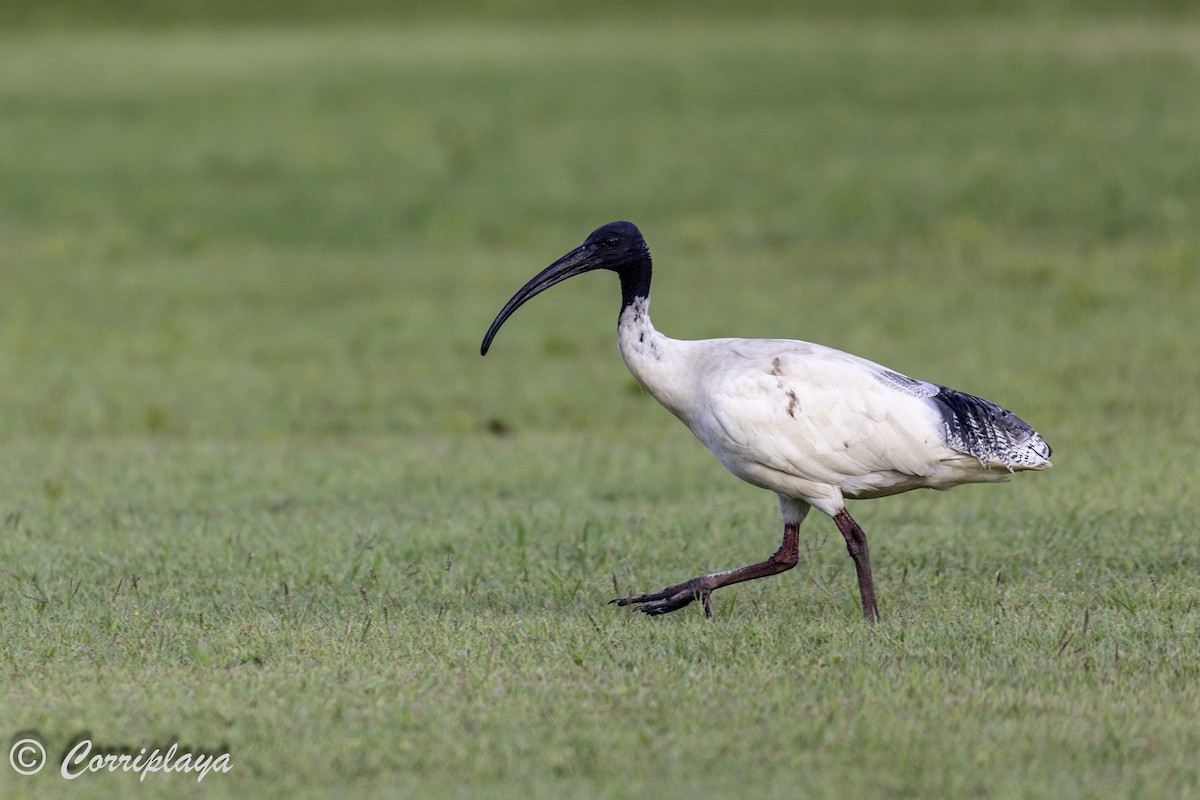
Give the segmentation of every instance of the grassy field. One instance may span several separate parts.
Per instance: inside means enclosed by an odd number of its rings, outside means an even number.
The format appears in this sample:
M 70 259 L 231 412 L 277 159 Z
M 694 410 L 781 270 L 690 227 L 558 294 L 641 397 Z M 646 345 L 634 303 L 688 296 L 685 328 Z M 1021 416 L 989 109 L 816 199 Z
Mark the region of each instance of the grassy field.
M 0 766 L 3 797 L 240 797 L 538 797 L 1191 798 L 1200 794 L 1200 461 L 1200 95 L 1200 23 L 1185 17 L 958 21 L 707 18 L 682 22 L 426 23 L 328 28 L 28 30 L 0 34 L 0 703 L 5 740 L 35 729 L 53 762 L 32 778 Z M 507 324 L 486 360 L 477 345 L 493 315 L 516 288 L 603 221 L 636 220 L 656 254 L 655 323 L 674 337 L 787 336 L 823 342 L 1001 402 L 1034 424 L 1055 448 L 1055 469 L 1001 486 L 909 495 L 851 507 L 871 538 L 883 623 L 863 625 L 851 565 L 833 523 L 814 514 L 802 529 L 802 563 L 788 575 L 718 591 L 712 623 L 697 608 L 654 620 L 604 605 L 609 598 L 766 557 L 780 540 L 776 499 L 733 478 L 628 376 L 614 347 L 617 283 L 608 274 L 579 279 L 538 298 Z M 233 771 L 206 776 L 57 775 L 61 751 L 83 731 L 109 746 L 180 743 L 231 752 Z

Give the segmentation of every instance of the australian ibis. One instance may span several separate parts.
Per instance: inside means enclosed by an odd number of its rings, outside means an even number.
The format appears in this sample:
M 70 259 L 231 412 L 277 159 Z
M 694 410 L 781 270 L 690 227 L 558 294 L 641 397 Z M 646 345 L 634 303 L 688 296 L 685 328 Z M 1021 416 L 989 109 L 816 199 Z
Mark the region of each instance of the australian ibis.
M 919 488 L 945 489 L 964 483 L 1002 481 L 1015 471 L 1048 469 L 1051 448 L 1026 422 L 992 402 L 944 386 L 915 379 L 862 358 L 821 345 L 792 340 L 728 338 L 692 341 L 672 339 L 655 330 L 648 313 L 652 270 L 651 255 L 641 232 L 631 222 L 613 222 L 597 229 L 580 245 L 537 274 L 503 306 L 482 340 L 481 354 L 485 355 L 500 327 L 524 302 L 561 281 L 599 268 L 616 272 L 622 287 L 617 346 L 635 379 L 694 433 L 728 470 L 743 480 L 778 494 L 784 524 L 782 545 L 765 561 L 696 577 L 654 592 L 617 598 L 611 602 L 655 615 L 670 613 L 698 600 L 711 618 L 711 592 L 726 585 L 785 572 L 798 563 L 798 528 L 812 507 L 834 518 L 855 564 L 864 615 L 871 623 L 879 618 L 865 533 L 847 511 L 846 500 L 876 498 Z

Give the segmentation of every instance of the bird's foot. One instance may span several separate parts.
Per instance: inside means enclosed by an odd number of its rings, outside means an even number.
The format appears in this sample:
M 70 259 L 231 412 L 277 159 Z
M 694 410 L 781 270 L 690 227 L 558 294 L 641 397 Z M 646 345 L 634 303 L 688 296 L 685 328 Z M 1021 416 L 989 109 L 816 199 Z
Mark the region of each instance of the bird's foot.
M 617 598 L 609 601 L 620 606 L 634 605 L 637 610 L 652 616 L 669 613 L 685 607 L 697 600 L 701 601 L 707 618 L 712 618 L 711 595 L 712 589 L 704 586 L 702 577 L 664 588 L 656 592 Z

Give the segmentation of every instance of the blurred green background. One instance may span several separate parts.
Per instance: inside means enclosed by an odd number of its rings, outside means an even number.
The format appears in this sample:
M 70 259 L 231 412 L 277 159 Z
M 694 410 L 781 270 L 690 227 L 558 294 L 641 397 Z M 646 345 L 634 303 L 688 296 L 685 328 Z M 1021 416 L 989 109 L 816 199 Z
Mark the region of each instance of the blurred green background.
M 1200 369 L 1200 21 L 1190 3 L 916 3 L 718 4 L 47 2 L 0 3 L 0 671 L 0 717 L 60 744 L 87 728 L 106 741 L 229 742 L 238 771 L 203 783 L 146 779 L 146 794 L 322 796 L 351 787 L 359 796 L 620 797 L 744 794 L 767 797 L 1195 797 L 1200 695 L 1197 526 Z M 616 283 L 608 274 L 579 278 L 522 307 L 481 360 L 478 341 L 497 310 L 522 283 L 604 221 L 637 221 L 655 254 L 654 321 L 668 335 L 790 337 L 818 341 L 1002 403 L 1035 425 L 1055 448 L 1055 469 L 1001 486 L 909 495 L 854 507 L 871 540 L 885 621 L 871 634 L 861 625 L 849 562 L 828 519 L 809 519 L 796 572 L 718 594 L 716 625 L 688 613 L 647 621 L 602 605 L 615 592 L 640 591 L 764 557 L 779 541 L 774 498 L 734 480 L 631 380 L 615 349 Z M 23 782 L 0 768 L 2 793 L 109 795 L 132 784 L 120 774 L 67 785 L 48 773 Z
M 404 24 L 418 21 L 455 22 L 571 22 L 606 19 L 636 25 L 639 20 L 670 18 L 683 19 L 752 19 L 765 17 L 860 19 L 874 17 L 936 20 L 996 16 L 1085 18 L 1100 15 L 1126 19 L 1149 14 L 1185 18 L 1195 15 L 1195 4 L 1184 0 L 1148 0 L 1135 6 L 1116 0 L 1015 0 L 947 2 L 943 0 L 905 0 L 896 3 L 883 0 L 806 0 L 801 3 L 765 0 L 734 4 L 712 0 L 658 0 L 650 4 L 626 0 L 557 3 L 546 0 L 460 0 L 389 2 L 385 0 L 354 0 L 342 3 L 325 0 L 260 0 L 254 3 L 220 0 L 181 3 L 170 0 L 10 0 L 0 10 L 0 22 L 31 27 L 77 27 L 97 24 L 122 26 L 197 25 L 228 27 L 248 23 L 274 25 L 301 23 L 375 23 Z
M 255 432 L 473 430 L 490 421 L 570 427 L 643 419 L 619 403 L 579 404 L 579 394 L 604 396 L 628 380 L 611 347 L 612 289 L 573 287 L 534 305 L 504 331 L 492 361 L 479 362 L 473 348 L 495 309 L 528 276 L 606 220 L 628 217 L 641 224 L 658 259 L 656 320 L 676 336 L 757 335 L 816 339 L 979 394 L 1001 394 L 1033 418 L 1057 412 L 1084 437 L 1101 435 L 1091 420 L 1117 403 L 1127 384 L 1094 379 L 1116 374 L 1145 381 L 1179 418 L 1179 371 L 1190 375 L 1187 297 L 1194 286 L 1200 169 L 1192 27 L 1154 16 L 1104 21 L 1006 18 L 899 21 L 888 18 L 708 17 L 648 24 L 601 15 L 584 24 L 468 20 L 448 12 L 444 20 L 376 27 L 110 27 L 10 32 L 1 57 L 0 237 L 7 281 L 0 379 L 0 432 L 244 435 Z M 1130 402 L 1131 424 L 1164 415 Z M 519 379 L 532 356 L 545 357 L 532 384 Z M 220 21 L 222 5 L 186 4 Z M 1095 413 L 1063 413 L 1080 402 Z

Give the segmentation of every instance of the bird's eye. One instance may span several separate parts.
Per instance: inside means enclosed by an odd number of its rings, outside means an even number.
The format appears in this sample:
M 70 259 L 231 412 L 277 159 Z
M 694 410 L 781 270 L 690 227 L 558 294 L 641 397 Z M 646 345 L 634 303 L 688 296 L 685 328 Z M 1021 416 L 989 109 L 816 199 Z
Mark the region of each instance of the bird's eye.
M 612 248 L 616 247 L 619 243 L 619 237 L 615 236 L 609 236 L 601 241 L 602 246 L 608 248 Z

